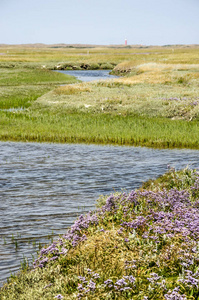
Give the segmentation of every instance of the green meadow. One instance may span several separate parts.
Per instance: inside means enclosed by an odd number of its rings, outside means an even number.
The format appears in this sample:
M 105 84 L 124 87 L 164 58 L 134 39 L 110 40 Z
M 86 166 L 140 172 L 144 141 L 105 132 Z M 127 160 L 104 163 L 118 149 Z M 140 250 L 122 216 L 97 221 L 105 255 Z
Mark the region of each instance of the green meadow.
M 77 81 L 75 79 L 60 73 L 48 71 L 48 70 L 37 69 L 15 68 L 0 68 L 0 109 L 19 108 L 25 108 L 30 107 L 33 102 L 39 97 L 45 93 L 51 90 L 58 85 L 62 84 L 73 83 Z
M 116 144 L 166 148 L 180 147 L 199 149 L 198 137 L 199 97 L 198 93 L 199 81 L 199 47 L 195 46 L 139 47 L 95 47 L 91 48 L 77 47 L 37 47 L 1 46 L 0 51 L 0 119 L 0 140 L 25 141 L 72 143 L 91 143 Z M 56 69 L 97 69 L 111 68 L 112 72 L 122 76 L 118 78 L 99 82 L 81 83 L 74 78 L 54 71 Z

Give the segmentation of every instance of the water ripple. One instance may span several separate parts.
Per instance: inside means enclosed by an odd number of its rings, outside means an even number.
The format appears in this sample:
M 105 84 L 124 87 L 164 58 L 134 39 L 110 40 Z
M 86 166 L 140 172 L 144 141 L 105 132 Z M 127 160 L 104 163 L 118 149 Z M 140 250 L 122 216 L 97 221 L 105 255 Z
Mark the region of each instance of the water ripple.
M 78 215 L 94 208 L 96 199 L 102 194 L 107 194 L 124 189 L 128 191 L 139 187 L 142 183 L 150 178 L 154 178 L 164 173 L 167 169 L 168 164 L 178 169 L 189 165 L 196 168 L 199 166 L 198 151 L 192 150 L 157 150 L 153 149 L 115 146 L 56 144 L 19 143 L 0 142 L 0 210 L 1 214 L 0 223 L 1 240 L 0 245 L 1 264 L 0 271 L 0 280 L 4 282 L 11 272 L 17 271 L 24 255 L 31 259 L 32 254 L 36 255 L 39 244 L 49 243 L 52 236 L 64 233 Z

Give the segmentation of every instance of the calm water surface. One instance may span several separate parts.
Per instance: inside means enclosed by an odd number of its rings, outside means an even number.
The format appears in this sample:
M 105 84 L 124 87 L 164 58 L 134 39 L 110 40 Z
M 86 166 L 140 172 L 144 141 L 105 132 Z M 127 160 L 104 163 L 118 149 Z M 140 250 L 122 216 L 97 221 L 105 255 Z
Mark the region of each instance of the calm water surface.
M 154 178 L 166 171 L 168 163 L 177 169 L 188 166 L 195 168 L 199 167 L 199 151 L 189 150 L 154 150 L 154 149 L 114 146 L 59 144 L 18 143 L 0 142 L 0 236 L 0 277 L 1 283 L 13 272 L 18 271 L 24 256 L 30 259 L 32 255 L 36 255 L 39 243 L 49 243 L 52 235 L 64 234 L 65 230 L 73 223 L 75 218 L 81 213 L 94 209 L 96 200 L 101 194 L 107 194 L 124 189 L 128 191 L 139 187 L 142 183 L 150 178 Z
M 109 74 L 111 70 L 62 70 L 57 71 L 59 72 L 73 76 L 74 76 L 78 79 L 82 81 L 90 81 L 106 79 L 116 78 L 118 76 L 114 76 Z

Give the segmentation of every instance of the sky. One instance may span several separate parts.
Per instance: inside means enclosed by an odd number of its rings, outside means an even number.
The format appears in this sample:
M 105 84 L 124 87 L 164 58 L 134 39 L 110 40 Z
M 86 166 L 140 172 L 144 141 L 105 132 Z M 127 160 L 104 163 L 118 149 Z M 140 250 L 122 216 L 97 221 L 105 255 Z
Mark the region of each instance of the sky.
M 129 45 L 141 44 L 146 45 L 190 44 L 199 44 L 199 0 L 69 0 L 0 0 L 0 44 L 21 44 L 34 43 L 55 44 L 59 43 L 70 44 L 87 44 L 110 45 L 123 44 L 126 38 Z

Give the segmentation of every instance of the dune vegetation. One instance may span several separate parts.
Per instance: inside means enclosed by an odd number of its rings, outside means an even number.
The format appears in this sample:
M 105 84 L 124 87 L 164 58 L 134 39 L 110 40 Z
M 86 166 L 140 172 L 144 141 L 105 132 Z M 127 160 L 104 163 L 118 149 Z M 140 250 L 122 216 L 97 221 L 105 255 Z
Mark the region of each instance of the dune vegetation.
M 148 181 L 139 190 L 134 190 L 129 193 L 124 192 L 102 197 L 98 200 L 97 209 L 85 215 L 80 215 L 70 229 L 51 244 L 41 249 L 32 267 L 25 265 L 20 273 L 11 277 L 1 290 L 1 299 L 64 299 L 136 299 L 142 300 L 153 299 L 178 300 L 199 299 L 199 204 L 198 200 L 199 194 L 199 173 L 187 168 L 178 172 L 171 168 L 162 176 L 155 180 Z

